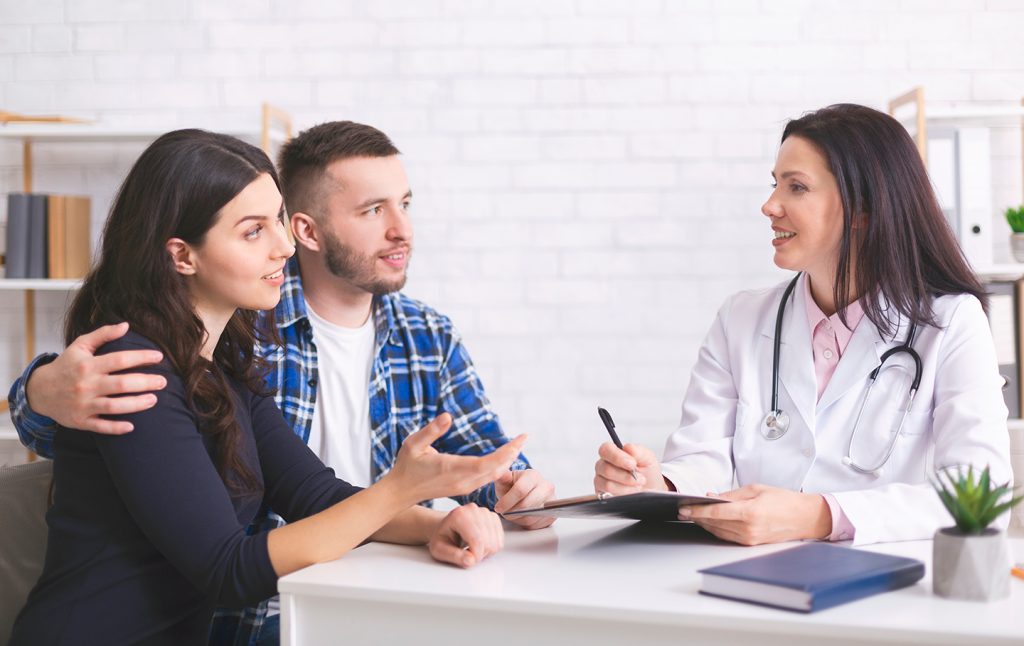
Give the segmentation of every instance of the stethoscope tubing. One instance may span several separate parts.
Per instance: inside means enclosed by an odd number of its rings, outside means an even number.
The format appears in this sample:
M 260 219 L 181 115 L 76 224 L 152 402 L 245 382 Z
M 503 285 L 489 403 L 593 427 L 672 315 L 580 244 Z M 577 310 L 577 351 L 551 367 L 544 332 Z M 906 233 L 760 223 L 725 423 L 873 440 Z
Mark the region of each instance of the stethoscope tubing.
M 857 413 L 851 434 L 846 455 L 841 462 L 859 473 L 879 476 L 882 468 L 889 460 L 894 450 L 912 406 L 922 378 L 923 366 L 920 356 L 912 347 L 916 334 L 917 324 L 912 321 L 906 338 L 902 344 L 886 351 L 880 359 L 879 364 L 869 375 L 870 381 Z M 859 423 L 870 393 L 886 361 L 892 356 L 903 352 L 910 356 L 914 364 L 914 377 L 910 389 L 906 406 L 901 417 L 899 425 L 889 442 L 883 457 L 873 468 L 859 466 L 852 457 L 852 451 L 859 428 Z M 788 285 L 784 292 L 778 308 L 773 343 L 772 387 L 769 413 L 765 417 L 761 434 L 768 440 L 778 440 L 789 431 L 789 415 L 780 410 L 778 404 L 780 364 L 781 330 L 787 304 L 803 272 L 799 272 Z

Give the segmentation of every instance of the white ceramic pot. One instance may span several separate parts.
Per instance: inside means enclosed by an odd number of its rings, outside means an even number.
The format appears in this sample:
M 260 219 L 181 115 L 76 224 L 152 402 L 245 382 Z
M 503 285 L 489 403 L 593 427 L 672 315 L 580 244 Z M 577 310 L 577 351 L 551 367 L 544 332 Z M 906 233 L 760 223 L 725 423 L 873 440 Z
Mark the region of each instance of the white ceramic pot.
M 972 600 L 989 601 L 1007 598 L 1010 592 L 1010 570 L 1012 565 L 1011 556 L 1005 533 L 991 528 L 978 535 L 967 535 L 953 527 L 940 529 L 934 534 L 932 572 L 934 593 L 942 597 Z
M 1013 258 L 1018 262 L 1024 263 L 1024 233 L 1011 233 L 1010 238 L 1010 247 Z

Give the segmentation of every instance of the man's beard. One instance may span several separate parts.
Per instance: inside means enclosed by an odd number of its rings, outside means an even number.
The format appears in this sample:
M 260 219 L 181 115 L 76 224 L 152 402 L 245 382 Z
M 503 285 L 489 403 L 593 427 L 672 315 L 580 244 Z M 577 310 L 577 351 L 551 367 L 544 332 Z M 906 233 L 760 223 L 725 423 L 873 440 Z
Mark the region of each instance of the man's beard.
M 406 284 L 406 274 L 390 280 L 381 278 L 376 275 L 376 256 L 363 255 L 342 242 L 333 232 L 323 231 L 322 240 L 327 268 L 332 274 L 349 282 L 354 286 L 374 295 L 379 296 L 400 290 Z M 406 259 L 407 267 L 411 248 L 407 246 Z

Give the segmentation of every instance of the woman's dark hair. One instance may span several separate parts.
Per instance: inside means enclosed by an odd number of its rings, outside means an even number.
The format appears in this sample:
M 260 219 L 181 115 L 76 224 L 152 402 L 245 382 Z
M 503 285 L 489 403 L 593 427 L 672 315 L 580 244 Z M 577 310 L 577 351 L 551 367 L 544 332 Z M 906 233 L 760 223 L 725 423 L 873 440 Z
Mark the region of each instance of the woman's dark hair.
M 104 229 L 99 257 L 73 302 L 65 323 L 66 343 L 102 325 L 128 321 L 132 330 L 158 345 L 184 383 L 187 403 L 199 419 L 200 431 L 211 438 L 219 474 L 232 491 L 243 492 L 257 488 L 257 481 L 237 452 L 241 431 L 235 418 L 235 402 L 225 375 L 241 381 L 255 392 L 263 392 L 263 363 L 253 354 L 257 335 L 255 311 L 237 310 L 223 331 L 211 362 L 199 356 L 207 332 L 194 309 L 184 277 L 176 271 L 165 242 L 176 237 L 196 247 L 202 246 L 207 231 L 215 224 L 220 210 L 260 175 L 266 173 L 279 185 L 273 164 L 261 150 L 234 137 L 190 128 L 167 133 L 152 143 L 137 160 L 119 189 Z
M 850 104 L 837 104 L 815 111 L 787 123 L 781 141 L 795 135 L 813 144 L 824 155 L 838 186 L 844 215 L 843 231 L 833 295 L 844 324 L 849 298 L 862 296 L 865 315 L 884 334 L 895 334 L 899 319 L 887 311 L 890 307 L 914 324 L 936 324 L 932 303 L 937 296 L 966 293 L 976 296 L 987 309 L 987 296 L 969 266 L 941 210 L 920 155 L 907 131 L 892 117 L 871 108 Z M 863 216 L 864 224 L 855 237 L 853 227 L 857 216 Z M 856 257 L 856 272 L 851 271 Z

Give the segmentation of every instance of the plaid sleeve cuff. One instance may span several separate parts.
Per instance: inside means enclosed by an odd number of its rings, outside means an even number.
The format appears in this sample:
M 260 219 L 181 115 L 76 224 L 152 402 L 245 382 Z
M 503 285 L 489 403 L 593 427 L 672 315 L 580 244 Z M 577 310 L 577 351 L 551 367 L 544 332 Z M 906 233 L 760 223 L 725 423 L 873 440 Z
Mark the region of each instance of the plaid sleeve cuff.
M 23 373 L 12 385 L 9 392 L 8 400 L 11 417 L 20 439 L 25 446 L 41 456 L 53 458 L 52 442 L 56 424 L 55 420 L 37 413 L 31 409 L 27 398 L 26 385 L 31 374 L 36 368 L 49 363 L 56 359 L 58 355 L 53 353 L 38 355 L 28 366 Z

